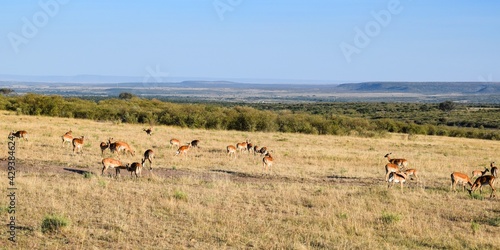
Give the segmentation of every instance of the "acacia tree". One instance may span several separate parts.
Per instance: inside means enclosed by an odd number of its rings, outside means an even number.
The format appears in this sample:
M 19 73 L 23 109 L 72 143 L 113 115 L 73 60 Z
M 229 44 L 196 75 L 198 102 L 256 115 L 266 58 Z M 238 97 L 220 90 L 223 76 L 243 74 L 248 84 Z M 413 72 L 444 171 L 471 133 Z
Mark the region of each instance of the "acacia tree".
M 451 111 L 456 108 L 456 104 L 454 102 L 450 101 L 447 101 L 440 103 L 438 106 L 439 109 L 443 111 L 447 112 Z
M 127 92 L 124 92 L 120 93 L 118 97 L 120 98 L 118 99 L 130 99 L 134 97 L 135 96 L 131 93 Z

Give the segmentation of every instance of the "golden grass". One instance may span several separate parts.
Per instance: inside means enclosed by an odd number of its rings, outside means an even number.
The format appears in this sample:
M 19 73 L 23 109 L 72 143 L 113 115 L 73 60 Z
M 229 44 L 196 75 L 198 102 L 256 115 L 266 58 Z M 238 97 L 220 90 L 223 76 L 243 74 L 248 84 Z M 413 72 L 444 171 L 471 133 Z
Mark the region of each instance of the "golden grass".
M 20 116 L 4 112 L 0 116 L 0 134 L 6 135 L 0 142 L 0 158 L 7 156 L 7 136 L 10 130 L 28 130 L 29 142 L 18 141 L 16 151 L 18 170 L 16 178 L 17 198 L 16 222 L 18 226 L 16 244 L 9 243 L 7 229 L 0 230 L 0 248 L 73 249 L 216 249 L 254 248 L 259 249 L 419 249 L 436 248 L 459 249 L 465 248 L 496 249 L 500 246 L 499 228 L 500 214 L 499 198 L 489 199 L 490 187 L 484 187 L 483 200 L 471 199 L 467 192 L 450 192 L 450 175 L 454 170 L 467 173 L 500 160 L 496 158 L 500 149 L 500 142 L 468 139 L 422 136 L 408 138 L 395 133 L 385 138 L 370 138 L 271 133 L 182 129 L 174 127 L 154 126 L 151 138 L 142 130 L 149 126 L 57 118 Z M 110 137 L 128 142 L 136 152 L 135 157 L 121 156 L 124 162 L 140 161 L 143 152 L 150 147 L 156 152 L 153 172 L 143 169 L 143 177 L 136 181 L 123 169 L 119 179 L 100 176 L 102 159 L 99 143 Z M 411 181 L 401 193 L 398 186 L 388 190 L 384 180 L 386 159 L 382 156 L 393 151 L 393 157 L 403 157 L 409 160 L 411 168 L 417 168 L 422 182 Z M 271 172 L 262 172 L 262 157 L 242 153 L 232 160 L 225 155 L 226 145 L 242 142 L 247 138 L 260 146 L 267 146 L 272 152 L 274 163 Z M 42 233 L 41 224 L 46 215 L 57 215 L 68 219 L 70 224 L 57 233 Z M 170 138 L 177 138 L 186 143 L 194 139 L 201 140 L 200 149 L 191 149 L 186 157 L 174 157 L 175 149 L 168 148 Z M 71 128 L 74 136 L 85 135 L 83 154 L 73 154 L 71 147 L 62 148 L 61 136 Z M 3 194 L 0 203 L 0 217 L 8 224 L 7 199 Z M 6 170 L 0 173 L 0 188 L 6 193 L 8 182 Z M 96 173 L 90 179 L 64 168 Z M 5 170 L 6 161 L 0 164 Z M 111 156 L 108 150 L 105 157 Z

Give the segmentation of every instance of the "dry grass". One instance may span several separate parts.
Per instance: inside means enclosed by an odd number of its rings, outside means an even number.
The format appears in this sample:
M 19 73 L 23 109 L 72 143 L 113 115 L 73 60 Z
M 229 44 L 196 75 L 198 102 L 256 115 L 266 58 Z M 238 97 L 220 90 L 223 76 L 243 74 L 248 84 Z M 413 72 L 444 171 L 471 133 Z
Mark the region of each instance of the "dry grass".
M 466 173 L 499 160 L 500 142 L 453 138 L 418 136 L 409 139 L 400 135 L 391 135 L 387 138 L 368 138 L 269 133 L 251 133 L 232 131 L 209 131 L 160 126 L 153 126 L 153 134 L 150 138 L 142 129 L 150 126 L 104 123 L 83 120 L 20 116 L 4 112 L 0 116 L 0 135 L 6 135 L 0 142 L 0 159 L 7 155 L 7 135 L 10 130 L 28 130 L 29 142 L 19 142 L 16 149 L 18 170 L 16 178 L 18 190 L 16 218 L 18 245 L 9 243 L 6 229 L 0 231 L 0 245 L 9 248 L 62 249 L 150 249 L 236 249 L 245 248 L 268 249 L 420 249 L 435 248 L 458 249 L 466 248 L 498 249 L 500 245 L 499 229 L 500 213 L 499 198 L 489 199 L 489 187 L 484 188 L 483 199 L 473 199 L 465 192 L 450 192 L 450 175 L 454 170 Z M 136 157 L 122 156 L 124 162 L 139 161 L 145 149 L 152 148 L 156 153 L 153 172 L 143 169 L 143 177 L 137 180 L 124 171 L 119 179 L 100 176 L 102 158 L 99 143 L 110 137 L 128 142 L 136 151 Z M 387 160 L 382 156 L 393 151 L 393 157 L 403 157 L 409 160 L 411 168 L 417 168 L 422 182 L 411 181 L 401 193 L 398 186 L 388 190 L 384 181 L 384 166 Z M 242 153 L 232 160 L 225 155 L 225 146 L 243 141 L 249 137 L 253 143 L 270 148 L 275 161 L 271 173 L 262 172 L 262 157 Z M 83 154 L 73 154 L 70 147 L 61 148 L 61 135 L 71 128 L 75 136 L 85 135 Z M 170 138 L 177 138 L 186 143 L 194 139 L 201 140 L 200 149 L 191 149 L 186 157 L 174 157 L 175 150 L 168 147 Z M 50 214 L 66 218 L 70 224 L 57 232 L 42 234 L 42 221 Z M 8 224 L 7 199 L 3 194 L 0 203 L 0 217 Z M 1 171 L 0 189 L 6 192 L 8 183 L 6 171 Z M 83 175 L 66 169 L 89 171 L 95 175 Z M 5 169 L 5 160 L 0 166 Z

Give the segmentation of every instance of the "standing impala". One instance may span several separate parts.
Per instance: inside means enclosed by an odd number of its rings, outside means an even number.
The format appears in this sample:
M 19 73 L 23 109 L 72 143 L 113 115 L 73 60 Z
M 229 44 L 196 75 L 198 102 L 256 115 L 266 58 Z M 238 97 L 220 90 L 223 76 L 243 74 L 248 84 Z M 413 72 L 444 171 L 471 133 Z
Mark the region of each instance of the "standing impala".
M 395 164 L 401 167 L 406 167 L 404 168 L 408 167 L 408 161 L 406 159 L 398 158 L 400 159 L 396 158 L 392 159 L 391 160 L 390 155 L 393 153 L 389 153 L 384 156 L 386 158 L 387 158 L 390 163 Z
M 144 130 L 147 134 L 147 135 L 151 136 L 153 131 L 151 127 L 147 129 L 143 129 L 143 132 Z
M 180 141 L 178 139 L 172 138 L 170 141 L 170 148 L 173 148 L 175 146 L 177 149 L 180 145 Z
M 235 146 L 231 145 L 229 145 L 226 147 L 227 153 L 228 157 L 229 156 L 233 155 L 235 159 L 236 157 L 236 150 L 237 150 Z
M 141 162 L 134 162 L 131 164 L 127 164 L 126 167 L 129 172 L 131 172 L 131 178 L 135 172 L 136 179 L 137 178 L 141 176 L 141 174 L 142 170 L 145 159 L 143 158 Z
M 472 171 L 472 175 L 471 179 L 477 176 L 482 176 L 486 174 L 486 172 L 489 172 L 489 169 L 485 167 L 486 168 L 482 171 L 480 170 L 476 170 Z
M 83 153 L 84 137 L 84 136 L 79 137 L 81 138 L 73 138 L 72 142 L 73 148 L 73 153 L 77 153 L 78 152 Z
M 241 152 L 241 151 L 246 150 L 247 150 L 247 146 L 249 142 L 248 138 L 246 141 L 246 142 L 237 143 L 236 146 L 237 150 Z
M 14 131 L 10 132 L 8 137 L 16 137 L 20 139 L 22 138 L 27 141 L 28 139 L 28 132 L 23 130 L 15 132 Z
M 114 142 L 109 145 L 110 151 L 113 153 L 117 153 L 122 152 L 126 155 L 127 153 L 133 156 L 135 155 L 135 151 L 131 149 L 131 147 L 126 142 L 120 141 L 116 141 L 118 142 Z
M 407 178 L 406 174 L 402 172 L 392 172 L 389 174 L 388 183 L 388 188 L 390 187 L 392 188 L 395 182 L 396 183 L 400 183 L 401 187 L 401 191 L 403 191 L 403 183 L 405 183 Z
M 104 175 L 104 171 L 105 171 L 109 168 L 114 168 L 116 172 L 116 176 L 118 176 L 120 167 L 122 169 L 126 169 L 126 168 L 122 163 L 121 161 L 113 159 L 114 158 L 106 158 L 104 159 L 103 159 L 101 163 L 102 163 L 103 167 L 102 171 L 102 175 Z
M 183 155 L 187 157 L 187 153 L 188 151 L 191 147 L 191 143 L 187 143 L 189 144 L 182 146 L 177 149 L 179 150 L 177 150 L 175 155 L 177 156 L 178 155 Z
M 66 143 L 66 142 L 71 144 L 73 139 L 72 133 L 71 129 L 63 135 L 61 136 L 62 140 L 62 146 L 64 147 Z
M 399 166 L 395 164 L 391 163 L 387 163 L 385 166 L 385 170 L 386 172 L 385 179 L 387 183 L 389 180 L 389 175 L 394 172 L 398 172 L 399 170 Z
M 417 179 L 418 181 L 417 170 L 418 169 L 407 169 L 402 172 L 406 175 L 406 176 L 412 178 L 410 179 L 414 179 L 409 176 L 414 176 L 416 180 Z
M 143 165 L 146 159 L 147 160 L 148 160 L 150 164 L 150 170 L 152 170 L 152 160 L 154 159 L 155 155 L 154 151 L 151 149 L 149 149 L 145 151 L 143 161 Z
M 101 155 L 103 155 L 105 150 L 111 147 L 109 146 L 113 143 L 110 142 L 114 139 L 113 138 L 109 138 L 108 141 L 109 142 L 102 142 L 100 143 Z
M 492 191 L 490 195 L 490 199 L 491 198 L 495 197 L 495 190 L 494 186 L 496 179 L 494 176 L 490 175 L 485 175 L 478 177 L 475 181 L 470 190 L 468 190 L 470 195 L 478 188 L 480 189 L 480 193 L 482 193 L 482 189 L 483 185 L 488 185 L 491 187 Z
M 267 152 L 263 159 L 263 169 L 264 171 L 268 169 L 268 167 L 270 171 L 273 164 L 273 159 L 270 153 L 268 152 Z
M 450 190 L 456 191 L 456 186 L 459 182 L 460 183 L 463 185 L 463 189 L 465 192 L 465 185 L 468 184 L 471 186 L 473 185 L 470 179 L 466 174 L 458 172 L 453 172 L 451 175 L 451 185 Z

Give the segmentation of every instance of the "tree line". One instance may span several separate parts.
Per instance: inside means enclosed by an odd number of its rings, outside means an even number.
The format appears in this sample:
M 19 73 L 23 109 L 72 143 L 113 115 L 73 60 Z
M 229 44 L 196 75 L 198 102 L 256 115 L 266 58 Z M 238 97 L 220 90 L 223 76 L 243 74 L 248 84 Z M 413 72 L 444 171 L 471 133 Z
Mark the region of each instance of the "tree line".
M 203 129 L 273 132 L 314 134 L 325 135 L 355 135 L 369 137 L 380 137 L 389 132 L 412 134 L 433 135 L 500 140 L 500 133 L 497 129 L 470 128 L 422 123 L 409 120 L 395 119 L 384 117 L 358 117 L 350 115 L 349 112 L 311 112 L 307 110 L 280 109 L 265 107 L 252 107 L 248 105 L 237 105 L 233 106 L 205 103 L 174 103 L 161 101 L 157 99 L 147 99 L 121 93 L 120 98 L 113 98 L 98 100 L 92 100 L 73 97 L 65 97 L 54 95 L 27 94 L 20 96 L 8 96 L 0 95 L 0 109 L 12 111 L 25 115 L 37 115 L 72 118 L 89 119 L 99 121 L 110 121 L 118 123 L 140 123 L 152 125 L 164 125 Z

